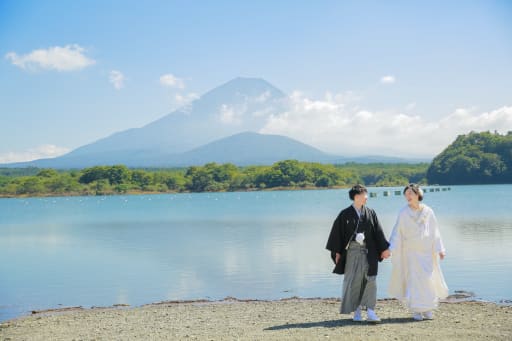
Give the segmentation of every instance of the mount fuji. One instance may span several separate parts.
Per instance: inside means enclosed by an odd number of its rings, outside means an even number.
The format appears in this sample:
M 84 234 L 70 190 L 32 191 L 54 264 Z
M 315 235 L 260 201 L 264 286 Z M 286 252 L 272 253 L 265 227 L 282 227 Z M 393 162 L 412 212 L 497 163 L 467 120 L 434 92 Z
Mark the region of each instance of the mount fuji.
M 81 168 L 99 165 L 125 164 L 129 167 L 169 167 L 199 165 L 209 162 L 230 162 L 240 166 L 245 165 L 270 164 L 279 160 L 290 159 L 305 161 L 340 163 L 355 160 L 329 154 L 296 140 L 284 136 L 259 134 L 258 132 L 264 127 L 269 116 L 283 112 L 286 108 L 287 95 L 263 79 L 253 78 L 236 78 L 206 93 L 189 104 L 165 116 L 142 127 L 122 131 L 80 147 L 60 157 L 0 165 L 5 167 L 74 168 Z M 387 162 L 404 162 L 400 159 L 381 158 Z M 364 158 L 358 158 L 358 162 L 364 162 Z M 372 157 L 371 162 L 380 159 Z

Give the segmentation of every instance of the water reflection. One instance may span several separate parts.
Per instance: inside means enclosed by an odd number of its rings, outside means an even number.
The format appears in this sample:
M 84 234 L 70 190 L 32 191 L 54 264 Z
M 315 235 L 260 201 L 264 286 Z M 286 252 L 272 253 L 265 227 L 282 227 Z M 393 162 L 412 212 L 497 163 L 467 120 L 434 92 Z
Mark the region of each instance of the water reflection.
M 349 204 L 346 190 L 316 191 L 200 194 L 40 199 L 18 199 L 0 200 L 0 259 L 11 260 L 0 264 L 0 321 L 33 309 L 43 309 L 63 305 L 101 306 L 116 304 L 138 305 L 165 300 L 194 299 L 221 299 L 227 296 L 242 298 L 275 299 L 297 295 L 307 297 L 331 297 L 340 296 L 342 276 L 331 274 L 333 264 L 324 245 L 333 220 L 341 209 Z M 512 279 L 507 275 L 512 268 L 512 218 L 510 206 L 512 191 L 500 191 L 495 196 L 501 196 L 490 211 L 470 192 L 488 193 L 496 188 L 492 186 L 472 187 L 453 187 L 451 192 L 428 193 L 426 201 L 436 212 L 449 255 L 442 265 L 451 292 L 461 290 L 474 291 L 477 297 L 496 301 L 512 298 Z M 400 208 L 406 204 L 401 196 L 371 198 L 368 205 L 376 210 L 388 237 Z M 385 297 L 391 266 L 388 260 L 379 266 L 378 297 Z
M 500 241 L 511 237 L 512 233 L 512 220 L 506 220 L 502 219 L 498 220 L 494 219 L 462 219 L 458 220 L 453 220 L 448 223 L 456 229 L 457 234 L 463 238 L 472 239 L 484 239 L 492 241 Z

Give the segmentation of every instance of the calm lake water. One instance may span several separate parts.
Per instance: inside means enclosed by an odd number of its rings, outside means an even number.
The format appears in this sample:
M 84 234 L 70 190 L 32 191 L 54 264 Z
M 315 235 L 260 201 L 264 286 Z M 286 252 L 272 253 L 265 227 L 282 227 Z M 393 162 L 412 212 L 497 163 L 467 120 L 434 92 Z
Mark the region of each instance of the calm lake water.
M 293 296 L 310 297 L 333 297 L 340 296 L 342 277 L 331 273 L 333 263 L 324 247 L 333 221 L 340 210 L 350 204 L 347 190 L 324 190 L 320 191 L 297 191 L 92 197 L 0 199 L 0 320 L 5 320 L 37 310 L 62 306 L 106 306 L 116 304 L 140 305 L 163 300 L 186 299 L 221 299 L 227 296 L 240 298 L 277 299 Z M 448 256 L 441 264 L 451 293 L 458 289 L 474 292 L 477 298 L 498 302 L 512 299 L 512 185 L 494 186 L 452 186 L 451 190 L 427 193 L 424 201 L 436 211 Z M 369 188 L 379 196 L 369 199 L 368 205 L 376 210 L 388 237 L 393 226 L 398 210 L 406 204 L 402 196 L 383 196 L 383 191 L 396 188 Z M 378 297 L 385 297 L 392 262 L 387 260 L 380 264 L 378 282 Z

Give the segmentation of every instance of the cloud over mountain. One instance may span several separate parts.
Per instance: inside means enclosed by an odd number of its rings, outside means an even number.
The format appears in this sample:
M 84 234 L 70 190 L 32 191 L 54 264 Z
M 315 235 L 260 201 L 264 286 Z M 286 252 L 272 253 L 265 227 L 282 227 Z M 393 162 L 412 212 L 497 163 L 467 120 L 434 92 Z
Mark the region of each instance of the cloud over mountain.
M 164 165 L 185 165 L 189 162 L 224 160 L 252 161 L 258 164 L 258 158 L 248 156 L 260 155 L 260 159 L 272 160 L 277 150 L 271 150 L 269 141 L 285 141 L 269 135 L 276 135 L 293 139 L 292 147 L 283 150 L 289 151 L 278 155 L 283 158 L 299 156 L 308 161 L 307 154 L 297 141 L 329 156 L 309 155 L 309 160 L 342 160 L 339 156 L 352 157 L 374 155 L 429 159 L 443 150 L 457 135 L 475 131 L 489 130 L 503 132 L 512 130 L 512 106 L 507 106 L 487 112 L 461 108 L 443 117 L 429 120 L 417 113 L 414 105 L 408 105 L 402 110 L 369 110 L 362 105 L 363 96 L 354 92 L 334 94 L 328 93 L 321 99 L 312 98 L 297 90 L 287 95 L 263 79 L 247 78 L 236 78 L 198 97 L 194 95 L 182 99 L 190 102 L 169 114 L 142 127 L 124 130 L 78 148 L 56 159 L 60 165 L 81 167 L 85 165 L 123 163 L 133 166 Z M 228 142 L 246 144 L 243 155 L 236 155 L 240 149 L 226 147 Z M 257 144 L 265 147 L 270 153 L 262 154 Z M 260 136 L 246 134 L 248 132 L 264 134 Z M 51 166 L 53 161 L 48 160 L 43 164 Z M 17 159 L 4 157 L 4 162 Z M 239 138 L 227 138 L 235 135 Z
M 45 158 L 52 158 L 60 156 L 65 154 L 69 152 L 69 148 L 61 147 L 54 145 L 50 144 L 47 144 L 21 151 L 10 152 L 8 153 L 0 154 L 0 164 L 4 163 L 8 163 L 28 161 Z
M 442 151 L 457 135 L 468 133 L 469 131 L 496 130 L 503 133 L 512 130 L 512 106 L 507 106 L 488 112 L 479 112 L 473 109 L 461 108 L 439 119 L 427 119 L 419 114 L 412 114 L 405 111 L 374 111 L 364 109 L 359 102 L 359 98 L 345 94 L 332 95 L 328 93 L 323 99 L 312 99 L 299 92 L 294 92 L 288 98 L 285 111 L 270 115 L 265 126 L 260 131 L 261 133 L 285 135 L 304 142 L 331 153 L 346 155 L 366 154 L 396 155 L 412 157 L 431 157 Z M 415 107 L 408 106 L 411 111 Z

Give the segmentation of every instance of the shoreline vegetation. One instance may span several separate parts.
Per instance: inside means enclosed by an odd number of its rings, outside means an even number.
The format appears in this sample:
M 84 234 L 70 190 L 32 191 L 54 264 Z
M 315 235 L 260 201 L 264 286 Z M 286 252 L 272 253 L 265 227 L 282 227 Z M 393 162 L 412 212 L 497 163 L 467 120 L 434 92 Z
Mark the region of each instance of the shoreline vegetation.
M 339 298 L 303 298 L 293 297 L 275 301 L 255 300 L 242 300 L 229 297 L 219 301 L 200 300 L 190 301 L 166 301 L 135 307 L 123 305 L 90 308 L 74 307 L 37 312 L 29 316 L 20 317 L 0 323 L 0 337 L 4 340 L 24 339 L 37 340 L 103 339 L 114 340 L 148 339 L 163 340 L 189 339 L 194 340 L 224 340 L 228 339 L 267 340 L 295 340 L 299 339 L 316 340 L 323 339 L 366 340 L 510 340 L 512 336 L 512 305 L 500 305 L 488 302 L 449 300 L 441 302 L 439 309 L 435 311 L 434 320 L 413 321 L 411 314 L 394 299 L 380 299 L 376 309 L 383 322 L 376 325 L 365 322 L 353 322 L 350 315 L 339 315 Z
M 483 132 L 479 133 L 475 132 L 471 132 L 466 135 L 459 135 L 456 140 L 432 160 L 426 175 L 429 182 L 444 185 L 466 185 L 489 184 L 508 184 L 512 183 L 512 130 L 506 134 L 502 135 L 496 132 Z
M 179 168 L 129 168 L 124 165 L 102 166 L 68 170 L 28 168 L 0 168 L 0 198 L 5 197 L 75 196 L 94 195 L 173 193 L 278 190 L 346 188 L 358 182 L 367 186 L 384 187 L 402 186 L 411 182 L 427 185 L 457 185 L 512 184 L 512 130 L 503 135 L 496 132 L 473 132 L 460 136 L 429 163 L 372 163 L 366 164 L 348 163 L 336 165 L 288 160 L 280 161 L 268 166 L 251 166 L 239 167 L 231 163 L 219 164 L 212 162 L 204 165 Z
M 0 198 L 29 197 L 80 196 L 101 195 L 185 193 L 278 190 L 334 189 L 351 187 L 354 183 L 362 183 L 368 186 L 382 187 L 389 186 L 401 186 L 409 182 L 426 183 L 427 163 L 411 164 L 387 164 L 383 163 L 365 164 L 348 163 L 341 165 L 335 165 L 286 160 L 277 162 L 270 166 L 258 166 L 238 167 L 229 163 L 225 164 L 209 163 L 202 166 L 194 166 L 183 168 L 161 169 L 131 169 L 123 165 L 89 167 L 79 170 L 66 170 L 27 168 L 0 168 Z
M 427 185 L 459 185 L 512 184 L 512 130 L 503 135 L 496 132 L 471 132 L 466 135 L 459 135 L 454 142 L 447 147 L 429 163 L 371 163 L 367 164 L 349 163 L 335 165 L 291 160 L 280 161 L 268 166 L 251 166 L 239 167 L 231 163 L 219 164 L 214 162 L 203 165 L 183 168 L 129 168 L 124 165 L 104 166 L 66 170 L 29 168 L 0 168 L 0 197 L 24 197 L 96 195 L 205 192 L 225 192 L 267 190 L 280 190 L 335 188 L 347 188 L 358 182 L 367 186 L 384 187 L 402 186 L 411 182 Z

